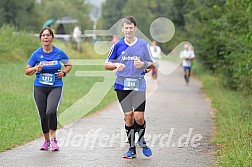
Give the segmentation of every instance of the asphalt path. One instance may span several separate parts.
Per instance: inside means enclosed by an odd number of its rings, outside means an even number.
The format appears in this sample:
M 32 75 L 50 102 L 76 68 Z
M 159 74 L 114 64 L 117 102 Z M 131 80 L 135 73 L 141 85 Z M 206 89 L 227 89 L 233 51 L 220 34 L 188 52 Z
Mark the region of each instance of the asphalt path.
M 7 151 L 0 153 L 0 167 L 21 166 L 41 167 L 48 166 L 77 166 L 100 167 L 124 167 L 128 166 L 135 167 L 146 167 L 150 166 L 161 167 L 203 167 L 214 166 L 215 157 L 213 155 L 214 147 L 210 142 L 214 127 L 214 125 L 211 114 L 212 110 L 208 99 L 201 90 L 201 85 L 199 81 L 192 77 L 188 86 L 184 81 L 182 67 L 178 68 L 174 71 L 168 68 L 175 68 L 177 65 L 161 60 L 158 81 L 157 83 L 150 79 L 150 74 L 146 75 L 147 83 L 147 107 L 145 115 L 147 124 L 146 135 L 146 139 L 154 154 L 149 158 L 144 156 L 141 151 L 141 148 L 137 146 L 137 158 L 133 159 L 124 159 L 120 157 L 128 150 L 124 128 L 122 111 L 117 101 L 114 102 L 102 110 L 88 115 L 71 125 L 59 129 L 57 134 L 60 147 L 60 151 L 55 152 L 49 151 L 40 151 L 39 148 L 43 142 L 43 138 L 37 139 Z

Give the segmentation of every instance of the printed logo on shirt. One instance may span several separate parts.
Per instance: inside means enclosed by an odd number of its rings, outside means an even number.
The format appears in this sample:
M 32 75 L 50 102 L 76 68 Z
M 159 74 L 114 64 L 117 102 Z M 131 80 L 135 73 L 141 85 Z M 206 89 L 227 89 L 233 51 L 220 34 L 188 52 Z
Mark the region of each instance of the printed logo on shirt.
M 123 61 L 128 60 L 134 60 L 134 57 L 128 56 L 122 56 L 122 59 Z
M 43 54 L 42 56 L 41 54 L 40 58 L 44 58 Z
M 48 66 L 57 65 L 58 63 L 58 61 L 44 61 L 42 62 L 41 62 L 43 66 Z
M 123 61 L 128 60 L 141 59 L 139 57 L 135 56 L 122 56 L 122 59 Z

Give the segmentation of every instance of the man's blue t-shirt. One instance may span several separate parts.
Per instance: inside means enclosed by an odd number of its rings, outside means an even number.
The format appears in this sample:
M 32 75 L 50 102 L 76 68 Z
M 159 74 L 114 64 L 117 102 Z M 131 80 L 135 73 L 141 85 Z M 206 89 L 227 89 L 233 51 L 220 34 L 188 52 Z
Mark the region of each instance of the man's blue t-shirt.
M 63 86 L 62 78 L 58 78 L 57 75 L 54 74 L 58 72 L 58 70 L 61 70 L 62 63 L 64 64 L 68 62 L 69 59 L 67 55 L 63 51 L 58 48 L 54 46 L 53 45 L 53 50 L 49 53 L 44 52 L 41 46 L 40 48 L 39 48 L 35 51 L 34 51 L 29 60 L 27 64 L 30 66 L 34 67 L 36 65 L 42 64 L 42 69 L 40 72 L 36 72 L 36 76 L 34 82 L 34 86 L 51 87 Z
M 122 39 L 112 46 L 111 50 L 108 56 L 107 62 L 117 63 L 121 63 L 125 65 L 125 68 L 121 71 L 117 71 L 116 74 L 117 77 L 116 80 L 114 87 L 115 90 L 119 89 L 120 90 L 125 90 L 125 78 L 129 78 L 138 79 L 139 83 L 139 85 L 137 91 L 145 91 L 146 89 L 146 83 L 144 77 L 145 73 L 144 71 L 146 67 L 140 68 L 135 68 L 134 65 L 134 60 L 136 57 L 141 60 L 139 61 L 145 62 L 143 61 L 149 62 L 153 62 L 149 48 L 148 43 L 140 39 L 137 39 L 136 42 L 131 45 L 129 45 L 125 42 L 125 38 Z

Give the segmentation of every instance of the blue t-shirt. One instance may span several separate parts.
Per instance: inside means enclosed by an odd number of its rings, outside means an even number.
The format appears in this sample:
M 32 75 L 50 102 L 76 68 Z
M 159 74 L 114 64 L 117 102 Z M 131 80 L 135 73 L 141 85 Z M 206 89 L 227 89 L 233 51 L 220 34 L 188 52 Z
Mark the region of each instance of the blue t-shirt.
M 116 74 L 117 77 L 115 82 L 114 89 L 125 90 L 125 78 L 129 78 L 138 79 L 139 81 L 139 85 L 137 90 L 135 91 L 145 91 L 146 89 L 146 82 L 144 78 L 145 72 L 143 71 L 147 68 L 146 67 L 140 68 L 135 68 L 134 65 L 134 60 L 136 57 L 141 60 L 139 61 L 145 62 L 143 61 L 149 62 L 153 62 L 149 48 L 149 47 L 148 43 L 140 39 L 137 39 L 136 42 L 129 46 L 125 41 L 125 37 L 112 46 L 111 50 L 108 56 L 107 62 L 117 63 L 121 63 L 125 65 L 125 68 L 121 71 L 117 71 Z
M 39 48 L 35 51 L 34 51 L 29 60 L 27 64 L 30 66 L 34 67 L 36 65 L 42 64 L 42 69 L 40 72 L 36 72 L 36 76 L 34 82 L 34 86 L 48 87 L 52 87 L 63 86 L 62 78 L 58 78 L 55 74 L 59 70 L 61 70 L 62 63 L 64 64 L 68 62 L 69 59 L 67 55 L 63 51 L 58 48 L 54 46 L 53 45 L 53 50 L 49 53 L 44 52 L 41 46 L 40 48 Z M 45 79 L 43 83 L 42 80 L 42 79 Z

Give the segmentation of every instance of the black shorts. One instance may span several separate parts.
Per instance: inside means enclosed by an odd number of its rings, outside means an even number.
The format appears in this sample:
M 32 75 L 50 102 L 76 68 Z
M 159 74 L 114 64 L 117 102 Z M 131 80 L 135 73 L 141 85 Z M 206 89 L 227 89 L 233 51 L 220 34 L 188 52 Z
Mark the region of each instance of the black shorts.
M 124 113 L 132 111 L 138 111 L 143 112 L 145 111 L 146 99 L 146 92 L 144 91 L 140 91 L 122 90 L 116 90 L 118 99 L 122 108 L 122 109 Z

